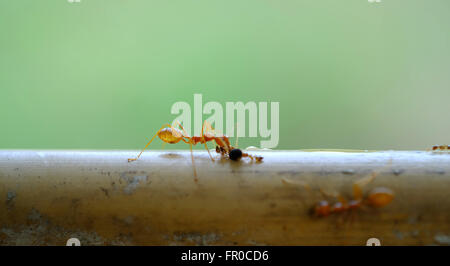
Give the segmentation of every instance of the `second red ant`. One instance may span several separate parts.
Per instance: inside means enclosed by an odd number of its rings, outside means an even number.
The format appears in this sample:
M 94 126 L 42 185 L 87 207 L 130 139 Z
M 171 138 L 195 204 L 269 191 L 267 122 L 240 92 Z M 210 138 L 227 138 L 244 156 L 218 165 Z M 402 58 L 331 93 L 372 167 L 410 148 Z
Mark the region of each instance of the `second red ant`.
M 374 172 L 369 176 L 360 179 L 354 182 L 352 187 L 353 193 L 353 197 L 351 200 L 347 200 L 342 196 L 338 194 L 329 195 L 331 194 L 325 192 L 321 189 L 319 189 L 324 198 L 334 198 L 338 200 L 333 203 L 327 199 L 319 201 L 311 210 L 310 213 L 315 217 L 321 218 L 322 217 L 327 217 L 334 214 L 353 213 L 358 210 L 363 209 L 367 207 L 378 208 L 384 207 L 391 203 L 394 198 L 394 193 L 391 189 L 384 187 L 376 187 L 371 190 L 366 197 L 364 197 L 362 188 L 374 180 L 378 173 Z M 286 179 L 281 179 L 284 184 L 302 185 L 305 189 L 310 190 L 310 186 L 302 181 L 294 181 Z
M 435 145 L 432 147 L 432 151 L 450 151 L 450 145 Z

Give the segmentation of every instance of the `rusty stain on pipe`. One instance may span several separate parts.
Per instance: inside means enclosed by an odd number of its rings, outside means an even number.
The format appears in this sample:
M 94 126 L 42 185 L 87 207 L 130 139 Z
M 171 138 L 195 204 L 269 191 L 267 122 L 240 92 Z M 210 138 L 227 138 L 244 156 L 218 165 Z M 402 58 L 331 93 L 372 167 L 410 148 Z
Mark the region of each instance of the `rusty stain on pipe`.
M 248 151 L 265 157 L 263 163 L 259 164 L 243 160 L 237 163 L 227 159 L 211 161 L 206 152 L 194 152 L 199 182 L 194 181 L 189 151 L 153 151 L 144 153 L 138 161 L 129 163 L 126 159 L 135 156 L 136 151 L 60 151 L 0 150 L 0 245 L 64 245 L 69 238 L 76 237 L 85 245 L 364 245 L 367 238 L 378 237 L 384 245 L 449 245 L 450 232 L 450 154 L 416 151 L 344 152 L 316 151 Z M 359 212 L 351 219 L 333 216 L 320 219 L 309 216 L 308 211 L 322 197 L 318 190 L 335 191 L 350 198 L 352 183 L 374 171 L 381 171 L 374 181 L 364 188 L 364 193 L 376 186 L 384 186 L 396 192 L 394 202 L 382 209 L 369 209 Z M 303 182 L 316 189 L 309 191 L 300 186 L 282 184 L 282 179 Z

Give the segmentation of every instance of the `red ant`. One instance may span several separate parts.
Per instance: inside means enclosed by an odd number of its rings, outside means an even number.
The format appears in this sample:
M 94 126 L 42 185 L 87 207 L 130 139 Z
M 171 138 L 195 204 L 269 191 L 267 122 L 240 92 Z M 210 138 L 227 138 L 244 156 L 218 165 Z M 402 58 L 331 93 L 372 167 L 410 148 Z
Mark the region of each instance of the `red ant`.
M 169 124 L 166 124 L 161 127 L 146 145 L 143 150 L 139 153 L 137 157 L 128 159 L 128 162 L 135 161 L 137 160 L 154 139 L 157 135 L 164 143 L 174 144 L 182 141 L 190 145 L 191 156 L 194 174 L 195 180 L 197 183 L 197 175 L 193 155 L 192 146 L 199 143 L 204 144 L 207 151 L 212 161 L 214 160 L 207 146 L 207 142 L 213 141 L 222 149 L 228 152 L 233 149 L 230 144 L 229 138 L 224 135 L 219 137 L 209 134 L 204 134 L 205 126 L 208 127 L 206 131 L 213 131 L 211 125 L 205 121 L 204 122 L 202 127 L 202 131 L 200 136 L 194 136 L 190 137 L 186 132 L 182 125 L 178 121 L 177 124 L 181 128 L 182 132 L 178 129 Z
M 363 197 L 362 187 L 373 181 L 378 173 L 372 173 L 370 176 L 362 178 L 354 182 L 353 187 L 353 200 L 348 201 L 343 197 L 339 195 L 331 195 L 326 193 L 320 189 L 321 194 L 325 197 L 334 197 L 339 201 L 332 204 L 327 200 L 321 200 L 311 209 L 311 214 L 316 217 L 326 217 L 332 214 L 349 213 L 363 208 L 367 206 L 377 208 L 383 207 L 389 204 L 394 198 L 394 193 L 391 189 L 383 187 L 377 187 L 371 190 L 366 198 Z M 294 181 L 285 179 L 281 179 L 284 184 L 292 184 L 301 185 L 310 191 L 310 187 L 302 181 Z
M 332 214 L 346 213 L 356 211 L 362 209 L 366 206 L 377 208 L 383 207 L 389 204 L 393 200 L 394 196 L 394 192 L 390 189 L 383 187 L 377 187 L 371 190 L 366 198 L 363 197 L 362 187 L 371 182 L 376 177 L 376 173 L 373 173 L 371 176 L 363 178 L 353 183 L 353 200 L 348 201 L 343 197 L 339 195 L 335 196 L 338 200 L 338 202 L 335 202 L 332 206 L 327 200 L 323 200 L 316 204 L 312 211 L 313 215 L 317 217 L 326 217 Z M 321 190 L 321 193 L 326 196 L 330 196 L 326 194 Z
M 432 147 L 432 151 L 450 151 L 450 145 L 435 145 Z

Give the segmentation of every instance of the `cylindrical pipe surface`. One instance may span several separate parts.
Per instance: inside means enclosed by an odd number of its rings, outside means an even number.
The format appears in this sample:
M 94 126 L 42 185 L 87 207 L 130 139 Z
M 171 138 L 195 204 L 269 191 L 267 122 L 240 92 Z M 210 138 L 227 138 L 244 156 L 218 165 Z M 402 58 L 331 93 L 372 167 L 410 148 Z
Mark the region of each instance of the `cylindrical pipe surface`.
M 138 161 L 128 163 L 127 159 L 137 155 L 134 151 L 38 151 L 2 150 L 0 156 L 0 245 L 64 245 L 69 238 L 77 237 L 83 245 L 365 245 L 366 240 L 373 237 L 380 239 L 383 245 L 450 245 L 450 153 L 410 151 L 358 152 L 304 151 L 248 151 L 248 153 L 265 157 L 262 163 L 251 162 L 248 158 L 235 162 L 214 153 L 215 162 L 211 160 L 206 152 L 193 152 L 199 180 L 195 183 L 190 151 L 152 151 L 144 153 Z M 396 193 L 393 201 L 383 208 L 375 209 L 367 206 L 356 211 L 322 217 L 314 217 L 309 211 L 320 201 L 338 202 L 332 195 L 340 195 L 347 200 L 353 199 L 352 189 L 354 182 L 377 172 L 374 180 L 363 187 L 364 197 L 374 187 L 385 187 Z

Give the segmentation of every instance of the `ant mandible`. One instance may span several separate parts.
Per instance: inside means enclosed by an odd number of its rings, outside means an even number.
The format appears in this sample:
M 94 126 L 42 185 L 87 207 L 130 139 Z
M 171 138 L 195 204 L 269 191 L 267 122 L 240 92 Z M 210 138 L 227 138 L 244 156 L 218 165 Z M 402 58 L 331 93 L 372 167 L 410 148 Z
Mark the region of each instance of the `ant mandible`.
M 207 127 L 207 132 L 213 130 L 210 124 L 204 121 L 202 128 L 201 136 L 194 136 L 190 137 L 186 132 L 182 125 L 177 121 L 177 125 L 181 128 L 182 131 L 176 128 L 169 124 L 164 124 L 156 133 L 146 145 L 136 158 L 132 158 L 128 159 L 128 162 L 135 161 L 141 156 L 144 151 L 150 144 L 154 139 L 157 135 L 164 143 L 174 144 L 182 141 L 190 145 L 191 156 L 195 180 L 197 183 L 197 174 L 195 166 L 193 153 L 192 146 L 199 143 L 204 144 L 207 151 L 212 161 L 214 160 L 207 146 L 207 142 L 213 141 L 222 149 L 228 152 L 233 149 L 232 148 L 228 137 L 224 135 L 217 137 L 214 135 L 204 134 L 205 126 Z

